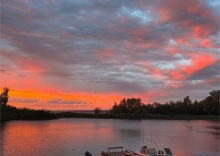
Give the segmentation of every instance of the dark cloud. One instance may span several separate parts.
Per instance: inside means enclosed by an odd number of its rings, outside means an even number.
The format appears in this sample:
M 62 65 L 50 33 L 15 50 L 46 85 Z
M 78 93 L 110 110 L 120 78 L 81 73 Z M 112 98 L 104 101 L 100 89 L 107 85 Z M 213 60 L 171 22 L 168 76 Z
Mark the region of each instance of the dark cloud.
M 8 71 L 4 69 L 0 69 L 0 72 L 6 73 L 4 72 Z
M 214 78 L 220 78 L 219 75 L 220 77 L 220 72 L 219 68 L 220 66 L 219 62 L 216 62 L 216 63 L 203 69 L 196 72 L 188 78 L 190 79 L 188 80 L 200 80 Z
M 81 101 L 69 100 L 65 100 L 58 98 L 55 99 L 47 101 L 48 103 L 57 104 L 88 104 L 85 102 Z
M 10 98 L 9 101 L 11 103 L 24 103 L 35 104 L 39 102 L 39 99 L 25 98 Z

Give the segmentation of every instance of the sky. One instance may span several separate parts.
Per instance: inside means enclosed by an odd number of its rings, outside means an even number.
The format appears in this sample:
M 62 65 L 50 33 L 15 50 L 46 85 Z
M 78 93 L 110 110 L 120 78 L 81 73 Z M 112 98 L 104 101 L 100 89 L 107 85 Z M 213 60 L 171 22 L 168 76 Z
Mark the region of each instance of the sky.
M 26 107 L 36 109 L 63 110 L 89 110 L 99 107 L 103 109 L 109 109 L 123 98 L 141 98 L 142 102 L 146 104 L 156 102 L 164 103 L 170 101 L 176 101 L 188 96 L 193 100 L 202 100 L 209 95 L 210 91 L 220 89 L 220 74 L 219 70 L 220 50 L 220 1 L 216 0 L 96 0 L 19 0 L 1 0 L 0 68 L 0 88 L 9 87 L 9 104 L 19 107 Z

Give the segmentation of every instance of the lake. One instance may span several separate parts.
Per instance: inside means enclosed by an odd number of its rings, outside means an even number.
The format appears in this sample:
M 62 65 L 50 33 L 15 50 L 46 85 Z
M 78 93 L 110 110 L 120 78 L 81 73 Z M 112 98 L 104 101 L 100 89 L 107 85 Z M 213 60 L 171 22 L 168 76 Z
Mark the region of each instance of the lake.
M 177 156 L 192 156 L 196 155 L 201 156 L 215 156 L 219 155 L 219 142 L 220 138 L 219 133 L 219 122 L 215 121 L 193 120 L 194 121 L 176 120 L 131 120 L 109 119 L 92 119 L 62 118 L 62 119 L 42 121 L 11 121 L 1 125 L 1 154 L 5 156 L 84 156 L 85 151 L 89 151 L 93 156 L 97 156 L 102 151 L 107 151 L 107 147 L 116 146 L 122 146 L 130 150 L 139 150 L 142 146 L 146 145 L 149 147 L 155 147 L 159 148 L 170 147 Z

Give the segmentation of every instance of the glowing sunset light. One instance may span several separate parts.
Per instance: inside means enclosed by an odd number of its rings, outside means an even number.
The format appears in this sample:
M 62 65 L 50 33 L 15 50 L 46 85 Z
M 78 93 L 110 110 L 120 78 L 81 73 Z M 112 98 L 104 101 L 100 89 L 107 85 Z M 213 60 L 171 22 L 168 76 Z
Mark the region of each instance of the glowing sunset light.
M 106 1 L 88 1 L 84 0 L 76 1 L 57 1 L 53 0 L 45 1 L 24 0 L 16 1 L 3 0 L 1 4 L 1 27 L 0 50 L 0 88 L 9 87 L 9 104 L 20 107 L 25 107 L 37 109 L 62 110 L 86 110 L 98 107 L 102 109 L 110 109 L 115 102 L 119 103 L 122 98 L 141 98 L 144 103 L 160 102 L 164 103 L 171 100 L 179 100 L 189 95 L 191 99 L 201 100 L 208 95 L 208 91 L 220 89 L 219 58 L 220 41 L 219 36 L 219 10 L 220 4 L 217 0 L 203 1 L 190 0 L 178 1 L 174 0 Z

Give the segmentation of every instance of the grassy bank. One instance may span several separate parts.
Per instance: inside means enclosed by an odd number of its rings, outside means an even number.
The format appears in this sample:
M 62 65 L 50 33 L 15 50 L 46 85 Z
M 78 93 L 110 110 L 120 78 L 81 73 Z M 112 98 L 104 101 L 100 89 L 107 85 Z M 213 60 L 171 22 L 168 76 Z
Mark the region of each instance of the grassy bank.
M 25 108 L 18 108 L 8 105 L 1 105 L 1 121 L 19 120 L 43 120 L 56 119 L 58 118 L 56 114 L 49 112 L 51 111 L 41 110 L 36 110 Z
M 98 114 L 90 114 L 82 113 L 64 112 L 60 112 L 62 113 L 57 113 L 57 116 L 60 118 L 92 118 L 109 119 L 152 119 L 169 120 L 219 120 L 219 116 L 207 115 L 172 115 L 162 115 L 144 114 L 137 115 L 125 114 L 112 114 L 108 113 Z
M 36 110 L 25 108 L 18 108 L 8 105 L 1 105 L 1 121 L 20 120 L 46 120 L 62 118 L 86 118 L 107 119 L 148 119 L 169 120 L 215 120 L 219 121 L 219 116 L 207 115 L 165 115 L 145 114 L 120 114 L 102 113 L 98 114 L 86 113 L 64 112 L 57 113 L 53 113 L 49 111 L 45 110 Z

